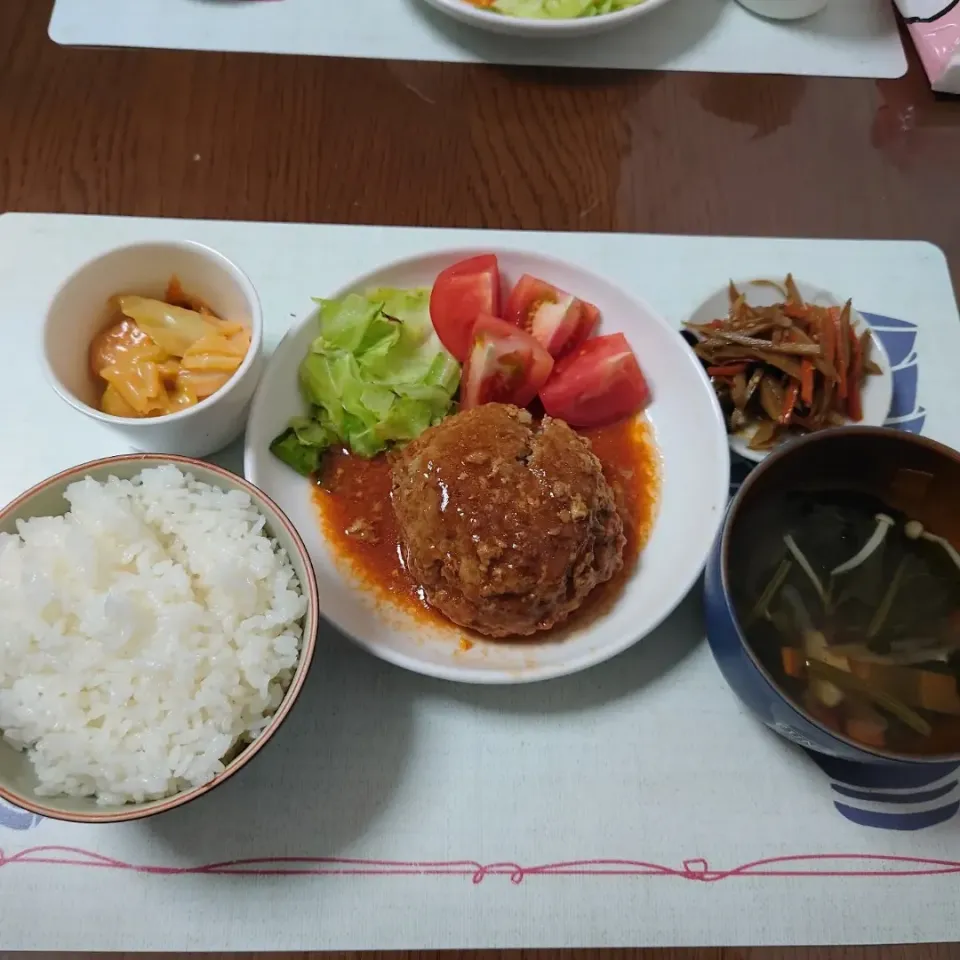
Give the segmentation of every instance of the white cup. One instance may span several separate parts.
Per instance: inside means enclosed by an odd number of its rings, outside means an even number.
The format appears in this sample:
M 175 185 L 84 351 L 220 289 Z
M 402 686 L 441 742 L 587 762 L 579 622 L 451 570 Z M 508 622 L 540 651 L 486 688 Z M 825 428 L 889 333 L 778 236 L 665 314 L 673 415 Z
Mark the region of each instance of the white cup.
M 771 19 L 788 20 L 794 20 L 809 17 L 821 11 L 830 0 L 739 0 L 742 6 L 754 13 Z
M 157 241 L 124 246 L 101 255 L 79 268 L 59 289 L 48 308 L 43 331 L 43 360 L 53 388 L 72 408 L 114 429 L 137 451 L 204 457 L 222 448 L 241 433 L 262 366 L 262 315 L 258 296 L 248 277 L 230 260 L 213 249 L 192 241 Z M 176 276 L 189 294 L 199 297 L 221 318 L 246 325 L 251 335 L 250 347 L 241 365 L 226 384 L 199 404 L 164 416 L 139 419 L 111 416 L 98 409 L 99 387 L 89 368 L 89 348 L 94 337 L 106 326 L 113 313 L 109 300 L 119 293 L 161 298 L 172 276 Z

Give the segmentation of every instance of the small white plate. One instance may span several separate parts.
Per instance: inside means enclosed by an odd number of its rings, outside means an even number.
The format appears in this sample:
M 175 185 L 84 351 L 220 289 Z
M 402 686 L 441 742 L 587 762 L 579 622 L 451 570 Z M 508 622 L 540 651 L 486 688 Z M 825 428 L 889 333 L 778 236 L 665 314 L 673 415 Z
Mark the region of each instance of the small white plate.
M 873 334 L 871 358 L 882 370 L 882 374 L 867 377 L 862 390 L 863 419 L 861 425 L 881 426 L 885 423 L 891 407 L 893 396 L 893 376 L 890 362 L 881 338 Z M 777 289 L 756 281 L 773 278 L 753 278 L 746 280 L 734 280 L 734 284 L 752 306 L 770 306 L 783 300 Z M 729 311 L 728 289 L 726 285 L 705 300 L 688 318 L 689 323 L 700 324 L 728 316 Z M 842 306 L 845 301 L 837 298 L 834 294 L 808 282 L 795 279 L 797 288 L 806 302 L 820 306 Z M 748 445 L 753 431 L 729 436 L 730 448 L 739 456 L 753 462 L 761 462 L 771 451 L 752 451 Z M 868 321 L 853 307 L 850 320 L 861 330 L 869 327 Z M 781 284 L 784 278 L 778 277 L 774 281 Z M 789 436 L 780 442 L 788 442 Z
M 506 288 L 528 272 L 596 304 L 602 312 L 601 333 L 624 332 L 634 349 L 654 395 L 647 412 L 661 459 L 661 491 L 651 536 L 634 573 L 614 607 L 586 625 L 556 638 L 513 643 L 476 640 L 468 651 L 459 648 L 464 633 L 454 625 L 431 628 L 366 592 L 324 539 L 311 497 L 310 484 L 271 455 L 268 444 L 305 406 L 298 388 L 297 368 L 318 331 L 313 313 L 289 330 L 268 364 L 252 406 L 246 436 L 244 471 L 247 478 L 269 495 L 291 519 L 307 546 L 317 574 L 321 610 L 330 621 L 372 653 L 392 663 L 423 674 L 465 682 L 501 684 L 527 682 L 574 673 L 612 657 L 637 642 L 665 619 L 696 582 L 718 530 L 728 498 L 729 454 L 722 412 L 701 364 L 676 331 L 648 307 L 608 281 L 573 264 L 537 254 L 495 249 Z M 380 286 L 405 287 L 430 286 L 443 267 L 487 250 L 448 250 L 391 263 L 335 291 L 317 290 L 316 294 L 336 297 Z
M 500 34 L 536 38 L 574 38 L 595 34 L 623 26 L 667 4 L 671 0 L 648 0 L 634 7 L 598 16 L 569 19 L 552 19 L 526 18 L 504 15 L 479 8 L 463 0 L 424 0 L 428 5 L 466 24 Z

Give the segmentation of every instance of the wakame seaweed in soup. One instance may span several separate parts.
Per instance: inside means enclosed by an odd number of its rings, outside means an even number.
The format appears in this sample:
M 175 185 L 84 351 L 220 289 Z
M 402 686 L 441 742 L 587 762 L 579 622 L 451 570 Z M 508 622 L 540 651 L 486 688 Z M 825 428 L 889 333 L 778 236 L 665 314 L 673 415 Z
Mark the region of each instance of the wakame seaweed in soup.
M 729 558 L 734 605 L 748 644 L 779 686 L 803 709 L 836 732 L 868 748 L 901 754 L 940 754 L 960 752 L 960 554 L 951 543 L 872 495 L 848 490 L 789 492 L 757 506 Z

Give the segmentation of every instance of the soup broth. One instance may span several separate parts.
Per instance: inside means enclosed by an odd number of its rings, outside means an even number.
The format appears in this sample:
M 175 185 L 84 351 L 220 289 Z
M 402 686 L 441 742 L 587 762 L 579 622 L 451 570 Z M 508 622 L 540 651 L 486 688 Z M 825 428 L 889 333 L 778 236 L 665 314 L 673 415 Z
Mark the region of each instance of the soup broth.
M 836 489 L 795 492 L 767 498 L 740 523 L 741 535 L 730 544 L 729 566 L 734 605 L 748 644 L 781 689 L 802 709 L 830 728 L 865 747 L 889 753 L 931 755 L 960 752 L 960 555 L 952 543 L 874 495 L 850 490 Z

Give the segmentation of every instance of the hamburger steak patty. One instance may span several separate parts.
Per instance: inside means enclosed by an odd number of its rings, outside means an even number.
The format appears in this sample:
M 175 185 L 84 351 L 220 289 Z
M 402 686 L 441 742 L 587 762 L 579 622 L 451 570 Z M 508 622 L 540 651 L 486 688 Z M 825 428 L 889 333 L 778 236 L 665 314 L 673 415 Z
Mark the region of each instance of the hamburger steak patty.
M 408 567 L 430 603 L 455 623 L 492 637 L 529 635 L 560 623 L 576 610 L 595 586 L 610 579 L 622 566 L 625 538 L 614 495 L 589 444 L 564 422 L 547 417 L 537 426 L 527 412 L 512 406 L 491 403 L 457 414 L 430 428 L 396 455 L 392 468 L 392 500 Z

